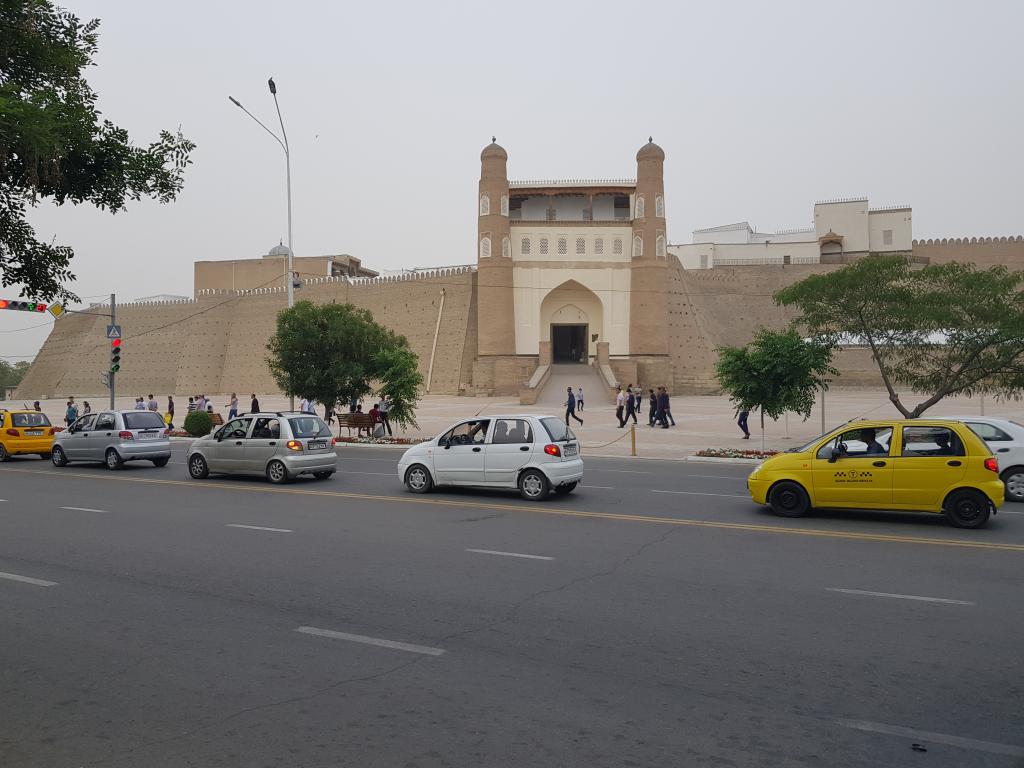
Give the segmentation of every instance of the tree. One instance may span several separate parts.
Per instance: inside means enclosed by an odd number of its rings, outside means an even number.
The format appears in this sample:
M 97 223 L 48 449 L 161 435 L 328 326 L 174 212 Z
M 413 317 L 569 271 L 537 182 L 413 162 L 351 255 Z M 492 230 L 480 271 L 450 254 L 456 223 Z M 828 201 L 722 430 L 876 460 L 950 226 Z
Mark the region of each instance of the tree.
M 800 313 L 795 322 L 806 327 L 809 333 L 832 344 L 864 344 L 870 348 L 891 402 L 905 418 L 916 418 L 947 395 L 986 393 L 1016 399 L 1024 388 L 1024 272 L 1011 272 L 1001 266 L 984 269 L 961 263 L 935 264 L 916 269 L 906 257 L 870 256 L 830 273 L 810 276 L 778 292 L 774 298 L 779 305 L 796 307 Z M 898 384 L 927 396 L 915 406 L 905 405 L 896 390 Z
M 18 385 L 32 364 L 27 361 L 21 361 L 11 364 L 5 360 L 0 359 L 0 387 L 12 387 Z
M 70 269 L 72 247 L 40 241 L 25 219 L 27 208 L 46 198 L 59 205 L 89 203 L 112 213 L 124 210 L 126 201 L 150 197 L 164 204 L 175 199 L 183 184 L 183 174 L 195 145 L 179 133 L 164 131 L 147 147 L 134 146 L 125 131 L 108 120 L 100 121 L 95 95 L 82 74 L 92 64 L 97 48 L 98 19 L 83 23 L 74 15 L 46 0 L 4 0 L 0 5 L 0 285 L 21 284 L 21 295 L 32 298 L 74 300 L 78 298 L 64 285 L 75 278 Z
M 827 387 L 826 377 L 838 374 L 831 364 L 832 349 L 830 344 L 806 341 L 794 330 L 777 331 L 762 328 L 751 343 L 743 347 L 721 347 L 717 349 L 716 375 L 722 388 L 740 410 L 760 410 L 762 446 L 764 450 L 764 415 L 776 419 L 788 412 L 795 412 L 808 419 L 815 401 L 817 391 Z
M 404 338 L 375 322 L 371 313 L 350 304 L 317 305 L 306 300 L 278 313 L 276 332 L 267 346 L 269 353 L 267 361 L 276 382 L 286 394 L 314 400 L 326 404 L 345 403 L 373 392 L 389 399 L 393 403 L 388 417 L 400 427 L 415 426 L 414 407 L 423 379 L 417 368 L 417 358 Z

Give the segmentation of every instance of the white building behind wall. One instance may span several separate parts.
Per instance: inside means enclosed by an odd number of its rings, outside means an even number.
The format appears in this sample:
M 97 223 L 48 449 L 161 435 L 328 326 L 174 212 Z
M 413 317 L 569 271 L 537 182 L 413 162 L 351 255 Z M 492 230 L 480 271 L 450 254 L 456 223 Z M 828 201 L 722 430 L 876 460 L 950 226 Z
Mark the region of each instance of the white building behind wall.
M 691 244 L 670 245 L 669 250 L 686 269 L 706 269 L 718 266 L 835 263 L 873 253 L 910 253 L 912 249 L 912 209 L 908 206 L 870 208 L 867 198 L 849 198 L 815 203 L 813 227 L 759 233 L 746 221 L 693 231 Z

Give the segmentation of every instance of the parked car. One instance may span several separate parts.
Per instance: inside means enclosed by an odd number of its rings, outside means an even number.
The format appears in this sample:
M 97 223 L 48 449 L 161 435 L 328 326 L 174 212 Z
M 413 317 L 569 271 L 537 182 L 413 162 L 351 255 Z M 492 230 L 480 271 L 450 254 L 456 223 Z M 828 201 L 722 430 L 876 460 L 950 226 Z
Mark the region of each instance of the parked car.
M 1024 503 L 1024 425 L 1003 418 L 973 417 L 956 417 L 986 442 L 995 455 L 999 465 L 1000 476 L 1005 486 L 1006 500 Z
M 49 458 L 55 432 L 46 414 L 32 410 L 0 410 L 0 461 L 7 461 L 11 456 L 18 455 L 36 454 L 45 459 Z
M 165 467 L 171 456 L 170 443 L 165 423 L 158 413 L 138 410 L 102 411 L 85 415 L 78 419 L 65 430 L 57 433 L 54 438 L 51 457 L 54 466 L 63 467 L 69 463 L 78 461 L 101 462 L 111 469 L 120 469 L 125 462 L 142 460 L 150 461 L 157 467 Z
M 552 490 L 559 494 L 571 493 L 583 477 L 583 465 L 579 443 L 570 428 L 559 418 L 528 415 L 509 415 L 468 419 L 452 426 L 436 438 L 412 447 L 403 454 L 398 465 L 398 476 L 412 493 L 425 493 L 437 486 L 471 486 L 518 489 L 523 497 L 532 501 L 544 500 Z
M 754 502 L 769 505 L 777 515 L 800 518 L 814 508 L 845 508 L 914 511 L 944 513 L 953 525 L 963 528 L 981 528 L 1004 501 L 1004 489 L 992 451 L 965 423 L 951 420 L 917 420 L 871 421 L 847 424 L 803 446 L 767 459 L 750 473 L 747 483 Z
M 335 441 L 327 424 L 316 415 L 297 412 L 267 412 L 246 414 L 228 422 L 215 431 L 193 442 L 187 452 L 186 460 L 190 476 L 194 479 L 205 479 L 210 473 L 263 474 L 271 483 L 284 483 L 300 475 L 309 474 L 318 479 L 326 479 L 335 473 L 337 461 Z

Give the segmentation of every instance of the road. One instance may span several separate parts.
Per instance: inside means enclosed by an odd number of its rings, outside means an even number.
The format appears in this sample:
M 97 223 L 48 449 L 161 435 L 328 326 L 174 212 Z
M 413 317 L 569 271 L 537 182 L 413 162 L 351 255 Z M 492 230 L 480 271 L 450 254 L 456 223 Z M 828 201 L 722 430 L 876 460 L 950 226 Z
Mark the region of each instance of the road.
M 1019 766 L 1024 765 L 1021 570 L 1024 560 L 1024 510 L 1011 505 L 983 531 L 956 531 L 938 517 L 898 514 L 824 514 L 800 520 L 781 520 L 752 505 L 744 493 L 745 466 L 588 458 L 584 483 L 572 496 L 532 505 L 504 492 L 448 491 L 422 497 L 405 494 L 393 472 L 397 451 L 341 448 L 341 471 L 331 479 L 275 487 L 257 479 L 188 480 L 181 443 L 168 468 L 132 465 L 119 472 L 79 464 L 60 470 L 33 458 L 0 464 L 0 766 L 29 766 L 355 766 Z

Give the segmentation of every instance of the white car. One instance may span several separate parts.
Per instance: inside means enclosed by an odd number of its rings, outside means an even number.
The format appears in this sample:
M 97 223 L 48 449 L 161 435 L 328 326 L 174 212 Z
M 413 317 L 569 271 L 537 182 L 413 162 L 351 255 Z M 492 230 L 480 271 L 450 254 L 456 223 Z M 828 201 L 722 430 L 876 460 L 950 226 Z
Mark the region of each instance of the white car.
M 1005 486 L 1006 500 L 1024 503 L 1024 426 L 1011 420 L 978 416 L 956 417 L 983 439 L 992 450 L 998 462 L 1001 477 Z
M 518 489 L 524 498 L 531 501 L 544 500 L 552 490 L 558 494 L 569 494 L 583 478 L 583 466 L 579 442 L 565 423 L 558 418 L 529 415 L 475 417 L 458 423 L 435 438 L 408 449 L 399 461 L 398 476 L 412 493 L 426 493 L 436 486 L 471 486 Z

